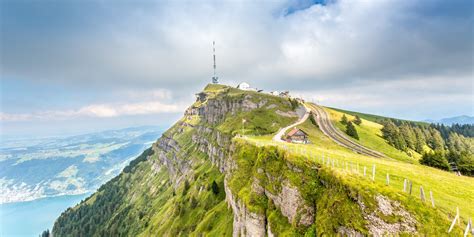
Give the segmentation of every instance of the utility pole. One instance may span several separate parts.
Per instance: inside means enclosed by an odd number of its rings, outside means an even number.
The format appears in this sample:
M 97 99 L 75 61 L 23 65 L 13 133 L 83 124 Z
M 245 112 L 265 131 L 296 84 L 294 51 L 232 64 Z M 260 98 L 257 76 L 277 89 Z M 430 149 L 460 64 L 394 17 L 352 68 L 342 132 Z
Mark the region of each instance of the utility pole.
M 213 41 L 213 63 L 214 61 L 213 68 L 213 73 L 212 82 L 213 84 L 217 84 L 219 83 L 218 78 L 216 75 L 216 63 L 215 46 L 215 41 Z

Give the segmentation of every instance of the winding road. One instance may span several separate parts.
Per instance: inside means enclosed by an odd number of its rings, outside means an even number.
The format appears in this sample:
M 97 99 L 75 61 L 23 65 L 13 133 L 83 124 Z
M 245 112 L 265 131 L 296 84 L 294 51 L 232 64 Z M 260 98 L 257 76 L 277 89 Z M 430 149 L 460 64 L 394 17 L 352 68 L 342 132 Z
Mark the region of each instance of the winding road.
M 301 124 L 306 121 L 310 114 L 310 109 L 305 105 L 307 104 L 303 104 L 305 110 L 306 110 L 304 115 L 296 122 L 290 125 L 280 129 L 276 135 L 272 138 L 273 141 L 282 142 L 286 142 L 281 139 L 288 129 L 289 129 L 296 126 Z
M 317 122 L 321 131 L 327 136 L 340 145 L 352 150 L 358 153 L 378 158 L 386 157 L 385 155 L 377 151 L 375 151 L 365 147 L 349 138 L 334 126 L 331 121 L 326 111 L 321 107 L 317 105 L 308 103 L 305 106 L 309 107 L 316 117 Z

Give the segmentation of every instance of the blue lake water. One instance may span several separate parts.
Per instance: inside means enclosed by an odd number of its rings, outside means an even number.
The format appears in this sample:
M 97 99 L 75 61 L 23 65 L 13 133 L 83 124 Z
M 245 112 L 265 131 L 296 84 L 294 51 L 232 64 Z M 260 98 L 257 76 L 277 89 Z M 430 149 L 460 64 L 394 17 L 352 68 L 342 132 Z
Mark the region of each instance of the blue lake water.
M 80 195 L 71 195 L 55 197 L 45 198 L 27 202 L 0 204 L 0 236 L 10 237 L 9 236 L 15 237 L 18 236 L 33 236 L 37 237 L 41 232 L 47 229 L 51 230 L 55 220 L 61 213 L 69 207 L 71 207 L 78 203 L 83 199 L 84 199 L 91 194 L 84 194 Z

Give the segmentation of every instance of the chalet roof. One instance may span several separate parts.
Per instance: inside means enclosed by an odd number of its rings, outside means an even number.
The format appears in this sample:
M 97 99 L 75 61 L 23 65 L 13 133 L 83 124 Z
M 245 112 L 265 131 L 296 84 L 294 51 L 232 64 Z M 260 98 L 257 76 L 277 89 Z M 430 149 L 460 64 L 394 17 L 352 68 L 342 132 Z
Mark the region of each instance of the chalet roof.
M 295 127 L 295 128 L 292 129 L 287 135 L 290 137 L 298 133 L 299 132 L 303 133 L 304 135 L 308 135 L 307 133 L 302 130 Z

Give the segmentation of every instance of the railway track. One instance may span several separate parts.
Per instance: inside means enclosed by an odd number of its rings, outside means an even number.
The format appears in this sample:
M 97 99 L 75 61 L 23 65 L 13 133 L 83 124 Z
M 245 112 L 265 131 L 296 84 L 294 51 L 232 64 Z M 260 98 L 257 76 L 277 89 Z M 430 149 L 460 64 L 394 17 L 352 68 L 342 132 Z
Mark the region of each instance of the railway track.
M 334 141 L 340 145 L 352 150 L 360 154 L 361 154 L 378 158 L 383 158 L 387 156 L 379 152 L 369 149 L 354 141 L 349 138 L 334 126 L 331 121 L 326 111 L 321 107 L 314 104 L 307 103 L 307 105 L 313 112 L 313 116 L 316 115 L 315 119 L 323 133 Z

